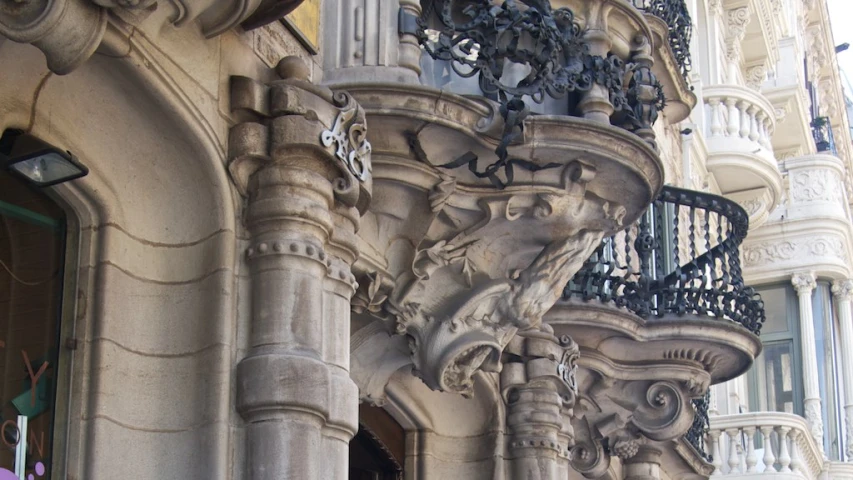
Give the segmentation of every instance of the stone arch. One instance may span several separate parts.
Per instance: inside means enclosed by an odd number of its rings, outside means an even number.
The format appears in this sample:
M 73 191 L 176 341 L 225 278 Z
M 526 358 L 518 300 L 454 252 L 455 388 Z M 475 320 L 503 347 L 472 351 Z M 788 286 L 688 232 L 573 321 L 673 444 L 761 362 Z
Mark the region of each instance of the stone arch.
M 80 241 L 76 270 L 77 294 L 75 325 L 78 347 L 71 373 L 77 386 L 70 405 L 69 454 L 63 476 L 92 479 L 121 478 L 225 478 L 230 476 L 233 357 L 236 351 L 235 298 L 237 199 L 224 168 L 224 135 L 220 136 L 155 57 L 111 25 L 99 53 L 69 76 L 49 74 L 42 55 L 33 47 L 9 42 L 0 42 L 0 62 L 17 67 L 6 71 L 0 90 L 0 129 L 21 128 L 50 143 L 73 151 L 90 169 L 88 177 L 54 188 L 78 226 Z

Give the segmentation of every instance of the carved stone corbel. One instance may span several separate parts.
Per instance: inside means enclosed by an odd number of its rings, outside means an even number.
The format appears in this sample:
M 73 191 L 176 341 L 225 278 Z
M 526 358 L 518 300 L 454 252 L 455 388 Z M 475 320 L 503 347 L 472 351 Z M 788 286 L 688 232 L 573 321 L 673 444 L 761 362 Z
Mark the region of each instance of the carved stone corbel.
M 94 52 L 102 40 L 107 24 L 107 11 L 88 0 L 31 0 L 25 1 L 5 0 L 0 3 L 0 34 L 16 42 L 33 44 L 45 54 L 50 70 L 60 75 L 69 73 L 88 59 Z
M 589 478 L 597 478 L 609 468 L 611 456 L 616 456 L 624 460 L 632 458 L 647 439 L 658 441 L 670 440 L 684 435 L 693 423 L 692 399 L 702 395 L 707 391 L 709 379 L 685 381 L 623 380 L 601 377 L 588 386 L 576 408 L 580 410 L 573 423 L 578 443 L 573 451 L 572 460 L 573 468 Z
M 729 61 L 739 65 L 741 59 L 741 43 L 745 36 L 747 26 L 751 19 L 749 7 L 745 6 L 732 9 L 726 11 L 726 34 L 725 38 L 726 50 L 726 55 Z
M 410 271 L 399 276 L 386 308 L 396 319 L 396 333 L 408 336 L 416 373 L 430 388 L 466 394 L 471 392 L 473 375 L 477 370 L 499 372 L 501 353 L 516 331 L 537 328 L 546 312 L 560 296 L 563 287 L 601 240 L 605 231 L 619 228 L 625 208 L 595 198 L 584 187 L 595 175 L 595 170 L 579 161 L 564 167 L 562 188 L 544 190 L 520 187 L 508 192 L 485 188 L 456 188 L 452 182 L 442 181 L 429 196 L 434 216 L 425 236 L 415 249 Z M 574 220 L 588 228 L 577 230 L 568 228 L 539 247 L 532 236 L 525 236 L 526 228 L 565 229 L 567 220 Z

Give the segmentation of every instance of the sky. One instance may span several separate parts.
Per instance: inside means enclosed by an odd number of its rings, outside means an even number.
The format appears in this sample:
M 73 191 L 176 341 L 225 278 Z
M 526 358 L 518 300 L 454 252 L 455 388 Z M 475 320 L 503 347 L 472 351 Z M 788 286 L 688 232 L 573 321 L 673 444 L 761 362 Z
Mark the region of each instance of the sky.
M 851 47 L 847 51 L 839 53 L 837 57 L 842 74 L 842 82 L 845 86 L 845 90 L 848 96 L 853 96 L 853 92 L 849 91 L 853 84 L 853 28 L 851 28 L 851 21 L 853 21 L 853 0 L 828 0 L 829 9 L 834 41 L 836 45 L 842 44 L 846 42 L 850 43 Z M 850 81 L 850 86 L 845 78 L 845 74 Z

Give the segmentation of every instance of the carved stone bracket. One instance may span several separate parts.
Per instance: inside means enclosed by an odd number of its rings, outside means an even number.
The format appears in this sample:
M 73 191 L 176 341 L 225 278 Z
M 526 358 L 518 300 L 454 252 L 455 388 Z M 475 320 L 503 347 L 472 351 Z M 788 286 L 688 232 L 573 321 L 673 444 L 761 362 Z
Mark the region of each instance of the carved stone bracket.
M 746 33 L 746 28 L 751 19 L 749 7 L 740 7 L 726 11 L 726 36 L 725 40 L 726 46 L 726 55 L 730 62 L 740 63 L 741 58 L 741 45 Z
M 351 96 L 344 92 L 333 93 L 330 89 L 308 83 L 308 68 L 297 57 L 285 57 L 276 68 L 283 79 L 267 84 L 245 77 L 233 77 L 231 87 L 231 106 L 234 113 L 248 120 L 233 126 L 229 138 L 230 159 L 229 170 L 238 189 L 243 195 L 247 195 L 252 175 L 284 153 L 283 149 L 324 150 L 338 173 L 334 185 L 334 192 L 339 201 L 350 207 L 357 207 L 363 214 L 370 200 L 372 182 L 371 147 L 366 138 L 366 121 L 363 110 Z
M 358 232 L 361 255 L 355 267 L 360 286 L 353 299 L 353 310 L 380 320 L 388 333 L 399 336 L 408 348 L 414 374 L 432 389 L 468 395 L 473 393 L 474 377 L 479 371 L 500 372 L 502 352 L 518 332 L 538 331 L 544 315 L 561 296 L 562 289 L 605 236 L 642 212 L 627 198 L 614 195 L 604 186 L 618 181 L 643 206 L 660 185 L 659 161 L 653 151 L 636 136 L 583 120 L 566 117 L 529 116 L 524 122 L 523 135 L 508 148 L 513 160 L 547 168 L 515 170 L 515 182 L 497 190 L 489 179 L 478 177 L 465 162 L 488 157 L 501 137 L 504 124 L 493 103 L 474 100 L 423 87 L 376 84 L 366 85 L 343 85 L 363 107 L 370 122 L 374 198 Z M 357 382 L 370 392 L 371 401 L 382 401 L 381 377 L 365 369 Z M 353 356 L 359 367 L 373 364 L 373 358 Z M 397 342 L 390 342 L 388 354 L 397 358 Z
M 620 380 L 609 377 L 601 377 L 585 387 L 577 408 L 578 412 L 573 422 L 577 443 L 572 456 L 572 467 L 588 478 L 597 478 L 608 470 L 612 456 L 627 460 L 633 457 L 647 440 L 663 441 L 680 437 L 689 429 L 693 421 L 692 399 L 703 395 L 708 389 L 708 378 L 695 381 L 646 380 Z

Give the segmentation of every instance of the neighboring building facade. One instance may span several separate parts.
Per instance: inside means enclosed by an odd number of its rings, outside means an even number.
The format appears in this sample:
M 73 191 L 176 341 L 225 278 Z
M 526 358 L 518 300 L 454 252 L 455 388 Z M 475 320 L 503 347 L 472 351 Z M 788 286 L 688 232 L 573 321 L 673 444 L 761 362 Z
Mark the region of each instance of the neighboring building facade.
M 852 145 L 824 0 L 535 0 L 502 2 L 402 0 L 0 0 L 0 184 L 0 323 L 3 379 L 0 466 L 21 478 L 376 479 L 691 479 L 773 473 L 773 478 L 845 478 L 845 460 L 853 460 L 853 282 L 849 204 Z M 89 175 L 42 189 L 24 181 L 51 178 L 50 161 L 69 161 L 66 149 L 87 167 Z
M 853 478 L 853 436 L 853 320 L 850 315 L 851 281 L 851 149 L 850 130 L 826 1 L 697 2 L 691 7 L 698 24 L 693 47 L 701 60 L 691 74 L 696 93 L 704 98 L 705 111 L 695 110 L 691 118 L 696 126 L 690 155 L 704 180 L 705 166 L 711 177 L 708 187 L 738 201 L 751 215 L 750 231 L 742 249 L 745 280 L 762 295 L 767 317 L 761 336 L 764 349 L 749 374 L 712 388 L 709 451 L 713 455 L 714 475 L 742 478 L 773 473 L 774 478 Z M 745 142 L 736 146 L 734 138 L 744 137 L 743 121 L 752 111 L 771 118 L 775 128 L 769 136 L 771 151 Z

